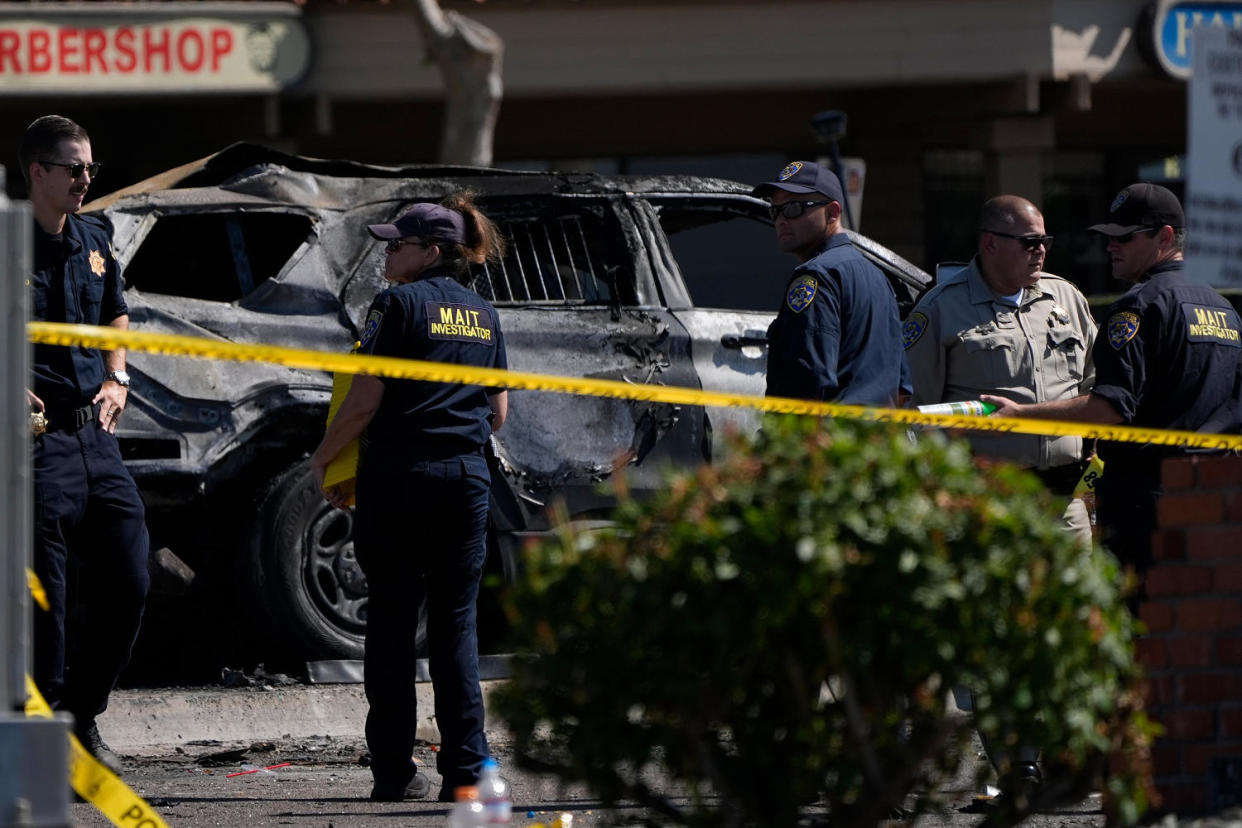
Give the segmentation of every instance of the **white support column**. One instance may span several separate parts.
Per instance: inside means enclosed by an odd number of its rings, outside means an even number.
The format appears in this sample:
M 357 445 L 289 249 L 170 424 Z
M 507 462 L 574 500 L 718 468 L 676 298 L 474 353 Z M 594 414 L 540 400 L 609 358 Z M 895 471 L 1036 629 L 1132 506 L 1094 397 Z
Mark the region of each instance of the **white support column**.
M 3 195 L 4 173 L 0 167 L 0 289 L 3 346 L 0 350 L 0 387 L 7 391 L 0 399 L 0 597 L 0 711 L 0 826 L 69 826 L 67 722 L 63 719 L 29 719 L 23 714 L 26 698 L 25 677 L 30 668 L 30 607 L 25 572 L 30 563 L 31 537 L 31 487 L 29 413 L 23 389 L 29 385 L 29 345 L 25 338 L 28 315 L 28 283 L 31 272 L 32 216 L 28 202 L 9 202 Z

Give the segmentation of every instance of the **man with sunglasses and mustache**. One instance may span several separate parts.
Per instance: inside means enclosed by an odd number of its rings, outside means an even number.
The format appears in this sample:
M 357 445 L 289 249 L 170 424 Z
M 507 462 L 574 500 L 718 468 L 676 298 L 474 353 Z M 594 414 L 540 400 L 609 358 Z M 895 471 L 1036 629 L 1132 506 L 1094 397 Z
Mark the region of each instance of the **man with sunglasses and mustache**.
M 1042 271 L 1053 237 L 1045 235 L 1044 217 L 1031 201 L 1015 195 L 1002 195 L 987 201 L 980 212 L 977 253 L 968 266 L 945 277 L 921 299 L 907 319 L 902 331 L 914 385 L 913 404 L 918 405 L 979 399 L 987 391 L 1024 403 L 1073 397 L 1091 388 L 1094 372 L 1090 354 L 1097 330 L 1084 295 L 1066 279 Z M 1082 438 L 967 432 L 967 437 L 977 455 L 1014 462 L 1032 469 L 1050 490 L 1068 502 L 1063 520 L 1078 541 L 1089 547 L 1092 537 L 1089 515 L 1083 501 L 1071 496 L 1084 468 Z
M 1106 313 L 1105 334 L 1095 343 L 1096 384 L 1089 394 L 1029 406 L 984 396 L 999 406 L 994 416 L 1013 416 L 1129 425 L 1213 433 L 1237 433 L 1242 427 L 1242 324 L 1234 307 L 1211 287 L 1188 281 L 1183 272 L 1186 218 L 1176 195 L 1160 185 L 1143 182 L 1124 188 L 1112 202 L 1107 221 L 1088 228 L 1106 238 L 1114 277 L 1134 284 Z M 1141 572 L 1149 567 L 1162 460 L 1186 453 L 1179 449 L 1144 444 L 1101 441 L 1098 448 L 1106 468 L 1097 488 L 1103 541 L 1115 555 Z
M 1002 195 L 985 202 L 978 218 L 977 254 L 966 267 L 941 277 L 909 314 L 902 331 L 914 387 L 913 405 L 976 400 L 989 391 L 1028 402 L 1077 396 L 1091 387 L 1094 373 L 1090 354 L 1097 330 L 1084 295 L 1066 279 L 1044 272 L 1045 257 L 1054 239 L 1046 234 L 1043 216 L 1033 203 L 1017 195 Z M 970 431 L 965 434 L 977 456 L 1010 461 L 1029 468 L 1067 505 L 1062 516 L 1064 527 L 1082 547 L 1090 549 L 1093 534 L 1086 505 L 1072 494 L 1083 472 L 1082 438 L 994 434 Z M 1037 750 L 1022 745 L 1012 752 L 985 740 L 986 754 L 1003 778 L 1012 769 L 1020 783 L 1033 788 L 1042 782 Z
M 840 221 L 844 199 L 836 174 L 811 162 L 794 161 L 781 170 L 777 180 L 756 186 L 751 195 L 770 198 L 779 248 L 797 257 L 800 261 L 786 287 L 785 299 L 768 331 L 767 395 L 862 405 L 892 405 L 899 391 L 903 366 L 899 313 L 892 289 L 882 272 L 862 256 L 843 232 Z
M 43 414 L 44 423 L 32 415 L 34 491 L 33 566 L 45 589 L 52 609 L 34 615 L 34 679 L 52 708 L 73 713 L 75 733 L 84 747 L 116 773 L 122 766 L 99 734 L 95 718 L 105 710 L 110 692 L 129 659 L 142 617 L 148 588 L 148 538 L 143 500 L 122 459 L 114 432 L 127 400 L 129 382 L 123 348 L 106 351 L 78 346 L 35 345 L 32 352 L 32 384 L 26 393 L 33 414 Z M 33 273 L 29 279 L 32 320 L 129 327 L 120 269 L 111 250 L 111 228 L 101 217 L 77 215 L 98 169 L 86 130 L 67 118 L 51 115 L 34 120 L 22 139 L 19 156 L 34 213 Z

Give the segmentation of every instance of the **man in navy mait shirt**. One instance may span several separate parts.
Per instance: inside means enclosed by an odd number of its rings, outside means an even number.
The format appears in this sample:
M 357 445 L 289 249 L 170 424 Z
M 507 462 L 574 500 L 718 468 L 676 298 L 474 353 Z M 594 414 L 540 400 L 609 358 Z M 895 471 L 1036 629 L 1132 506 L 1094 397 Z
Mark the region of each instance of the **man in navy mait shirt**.
M 1150 183 L 1137 183 L 1122 190 L 1113 201 L 1107 222 L 1089 228 L 1106 237 L 1114 277 L 1134 284 L 1109 310 L 1093 350 L 1097 381 L 1091 393 L 1068 399 L 1032 405 L 1017 405 L 986 395 L 984 400 L 999 404 L 998 415 L 1061 419 L 1210 433 L 1238 433 L 1242 426 L 1242 324 L 1234 307 L 1211 287 L 1189 281 L 1182 272 L 1186 224 L 1181 204 L 1169 189 Z M 1120 559 L 1141 571 L 1149 566 L 1162 459 L 1183 454 L 1182 449 L 1140 443 L 1101 441 L 1098 450 L 1106 467 L 1097 488 L 1103 541 Z
M 779 248 L 796 256 L 800 262 L 786 285 L 783 303 L 768 331 L 767 395 L 862 405 L 890 405 L 896 399 L 902 379 L 903 352 L 900 317 L 894 293 L 883 273 L 856 250 L 842 229 L 841 216 L 844 199 L 836 174 L 810 162 L 794 161 L 781 170 L 778 180 L 757 185 L 751 195 L 770 198 Z

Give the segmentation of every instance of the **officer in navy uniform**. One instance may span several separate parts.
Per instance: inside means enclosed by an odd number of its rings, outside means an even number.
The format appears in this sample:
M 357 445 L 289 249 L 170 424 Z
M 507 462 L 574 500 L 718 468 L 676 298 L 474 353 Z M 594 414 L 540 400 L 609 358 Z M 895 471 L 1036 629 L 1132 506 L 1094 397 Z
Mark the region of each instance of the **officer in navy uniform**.
M 1020 406 L 996 397 L 982 397 L 1000 406 L 996 416 L 1035 417 L 1215 433 L 1237 433 L 1242 427 L 1242 325 L 1233 306 L 1212 288 L 1188 281 L 1183 272 L 1185 221 L 1181 204 L 1172 192 L 1154 183 L 1136 183 L 1122 190 L 1112 203 L 1107 221 L 1089 228 L 1107 238 L 1113 276 L 1134 285 L 1108 309 L 1103 332 L 1094 345 L 1096 384 L 1090 393 L 1065 400 Z M 1143 572 L 1150 563 L 1152 534 L 1163 458 L 1185 454 L 1181 449 L 1103 440 L 1098 449 L 1105 465 L 1097 490 L 1103 542 L 1124 562 Z
M 888 405 L 894 403 L 903 379 L 903 350 L 900 317 L 894 293 L 883 273 L 860 254 L 842 230 L 841 215 L 844 198 L 836 174 L 811 162 L 795 161 L 781 170 L 778 180 L 757 185 L 751 195 L 770 198 L 779 248 L 796 256 L 800 262 L 786 286 L 785 299 L 768 331 L 767 395 L 864 405 Z
M 352 439 L 362 436 L 356 495 L 355 551 L 369 587 L 364 670 L 369 708 L 365 731 L 372 761 L 374 802 L 426 798 L 431 782 L 412 762 L 417 720 L 415 641 L 421 603 L 427 600 L 427 634 L 437 722 L 442 740 L 436 764 L 443 780 L 439 800 L 452 801 L 455 787 L 475 784 L 488 753 L 477 655 L 476 602 L 485 555 L 490 476 L 483 450 L 492 432 L 503 424 L 507 410 L 507 391 L 474 385 L 375 378 L 358 375 L 310 463 L 321 486 L 327 465 Z M 419 203 L 391 224 L 369 225 L 371 236 L 386 242 L 385 278 L 394 284 L 372 302 L 361 337 L 360 353 L 504 369 L 508 363 L 496 309 L 467 287 L 470 262 L 497 261 L 504 250 L 499 233 L 465 193 L 436 204 Z M 324 493 L 338 507 L 344 503 L 338 491 Z
M 27 392 L 32 415 L 34 484 L 34 569 L 47 592 L 51 612 L 36 611 L 34 619 L 34 679 L 51 706 L 74 714 L 76 736 L 92 754 L 118 773 L 121 765 L 100 736 L 96 722 L 122 669 L 128 662 L 140 625 L 149 586 L 148 563 L 149 544 L 143 500 L 123 463 L 114 432 L 126 404 L 129 385 L 124 348 L 105 351 L 79 346 L 35 345 L 32 360 L 33 385 Z M 29 188 L 34 216 L 34 272 L 30 280 L 32 319 L 129 328 L 121 275 L 110 245 L 111 228 L 102 217 L 77 215 L 97 170 L 87 132 L 68 118 L 45 115 L 30 124 L 21 142 L 20 161 Z M 75 590 L 68 589 L 71 571 L 78 571 Z

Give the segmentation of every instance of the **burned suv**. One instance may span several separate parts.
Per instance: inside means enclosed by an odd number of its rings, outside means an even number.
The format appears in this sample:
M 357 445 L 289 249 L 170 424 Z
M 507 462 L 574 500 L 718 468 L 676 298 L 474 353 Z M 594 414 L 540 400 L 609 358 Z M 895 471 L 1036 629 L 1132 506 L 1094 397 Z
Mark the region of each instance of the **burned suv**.
M 359 336 L 370 301 L 382 287 L 382 249 L 364 232 L 366 224 L 388 222 L 412 204 L 470 187 L 510 242 L 502 265 L 477 270 L 473 287 L 498 308 L 513 370 L 759 394 L 764 388 L 766 330 L 793 262 L 777 253 L 765 204 L 736 182 L 692 177 L 621 177 L 438 166 L 382 167 L 291 156 L 253 145 L 235 145 L 211 157 L 178 168 L 87 205 L 111 219 L 133 328 L 239 342 L 345 352 Z M 131 352 L 131 398 L 118 436 L 125 460 L 147 499 L 153 545 L 170 548 L 195 571 L 216 573 L 201 582 L 229 588 L 278 652 L 297 659 L 357 658 L 361 653 L 367 602 L 366 582 L 353 557 L 351 514 L 328 507 L 313 484 L 307 458 L 322 435 L 331 386 L 330 375 L 269 364 L 219 362 Z M 547 505 L 558 498 L 574 520 L 601 520 L 610 505 L 599 484 L 624 464 L 630 491 L 652 490 L 667 465 L 688 466 L 710 460 L 726 427 L 754 428 L 758 414 L 744 409 L 691 408 L 604 398 L 517 390 L 511 392 L 509 419 L 493 441 L 492 566 L 511 579 L 520 569 L 521 539 L 548 529 Z M 854 241 L 888 275 L 904 314 L 931 281 L 925 273 L 864 237 Z M 418 526 L 410 526 L 410 543 L 419 543 Z

